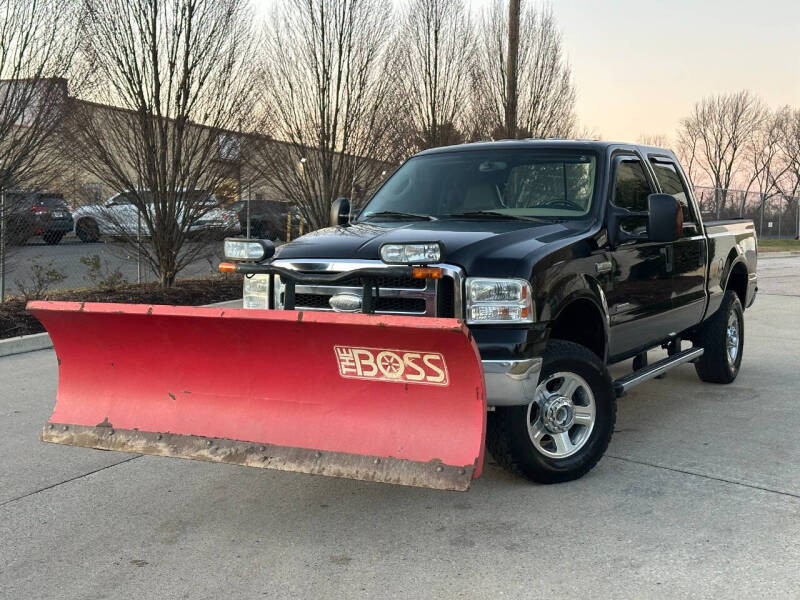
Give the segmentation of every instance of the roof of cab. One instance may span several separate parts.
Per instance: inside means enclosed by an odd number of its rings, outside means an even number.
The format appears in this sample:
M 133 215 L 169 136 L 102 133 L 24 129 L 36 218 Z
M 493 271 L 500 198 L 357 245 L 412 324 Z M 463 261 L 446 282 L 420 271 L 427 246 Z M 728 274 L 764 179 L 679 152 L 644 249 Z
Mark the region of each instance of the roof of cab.
M 459 151 L 476 151 L 509 148 L 524 148 L 579 149 L 601 151 L 606 151 L 610 149 L 635 149 L 648 154 L 663 154 L 672 155 L 673 153 L 668 149 L 629 143 L 593 140 L 553 139 L 508 139 L 503 140 L 484 142 L 477 142 L 433 148 L 419 152 L 417 156 L 422 155 L 435 154 Z

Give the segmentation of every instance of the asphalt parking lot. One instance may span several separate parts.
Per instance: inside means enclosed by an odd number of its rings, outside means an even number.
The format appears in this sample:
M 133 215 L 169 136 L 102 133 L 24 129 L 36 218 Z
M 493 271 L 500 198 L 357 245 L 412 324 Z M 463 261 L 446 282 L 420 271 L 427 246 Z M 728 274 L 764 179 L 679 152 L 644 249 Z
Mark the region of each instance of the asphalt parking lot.
M 135 283 L 137 279 L 137 257 L 135 251 L 121 243 L 108 240 L 95 243 L 83 243 L 70 233 L 57 245 L 47 245 L 39 238 L 32 238 L 23 246 L 13 247 L 10 252 L 8 282 L 8 291 L 13 294 L 18 291 L 15 283 L 18 279 L 25 281 L 30 279 L 31 265 L 37 264 L 54 268 L 64 274 L 65 279 L 54 286 L 58 289 L 70 289 L 91 286 L 92 284 L 86 277 L 88 271 L 87 266 L 81 263 L 81 258 L 98 255 L 105 270 L 111 272 L 117 269 L 128 282 Z M 208 252 L 199 257 L 181 271 L 179 278 L 206 277 L 215 273 L 218 263 L 221 259 L 222 242 L 213 242 Z M 141 276 L 143 282 L 151 282 L 155 280 L 145 260 L 141 260 Z
M 0 598 L 429 598 L 555 598 L 731 598 L 760 596 L 795 597 L 800 595 L 800 367 L 796 349 L 800 331 L 800 257 L 764 259 L 759 266 L 761 292 L 754 307 L 746 312 L 744 363 L 738 380 L 728 387 L 701 383 L 689 364 L 621 398 L 616 431 L 606 458 L 582 480 L 554 486 L 531 485 L 490 464 L 468 493 L 445 492 L 43 444 L 37 437 L 54 404 L 57 366 L 52 350 L 0 358 Z

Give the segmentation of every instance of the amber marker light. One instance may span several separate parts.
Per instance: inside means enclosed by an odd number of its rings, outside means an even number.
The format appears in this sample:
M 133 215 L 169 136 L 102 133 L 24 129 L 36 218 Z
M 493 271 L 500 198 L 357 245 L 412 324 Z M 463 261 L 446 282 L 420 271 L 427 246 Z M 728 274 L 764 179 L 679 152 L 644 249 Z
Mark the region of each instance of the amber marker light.
M 218 267 L 218 270 L 223 273 L 236 273 L 236 264 L 229 262 L 221 262 Z
M 438 267 L 413 267 L 412 272 L 412 278 L 417 279 L 441 279 L 443 276 L 443 269 Z

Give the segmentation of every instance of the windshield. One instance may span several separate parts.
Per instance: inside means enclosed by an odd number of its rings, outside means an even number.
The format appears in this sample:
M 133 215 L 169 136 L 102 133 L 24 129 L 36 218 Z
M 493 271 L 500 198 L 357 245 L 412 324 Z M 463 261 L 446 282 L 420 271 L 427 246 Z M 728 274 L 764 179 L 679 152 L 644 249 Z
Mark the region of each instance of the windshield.
M 418 156 L 407 161 L 376 193 L 361 213 L 359 221 L 394 217 L 471 218 L 528 218 L 559 219 L 584 217 L 590 212 L 595 184 L 596 158 L 593 154 L 564 151 L 507 149 L 487 151 L 466 151 Z

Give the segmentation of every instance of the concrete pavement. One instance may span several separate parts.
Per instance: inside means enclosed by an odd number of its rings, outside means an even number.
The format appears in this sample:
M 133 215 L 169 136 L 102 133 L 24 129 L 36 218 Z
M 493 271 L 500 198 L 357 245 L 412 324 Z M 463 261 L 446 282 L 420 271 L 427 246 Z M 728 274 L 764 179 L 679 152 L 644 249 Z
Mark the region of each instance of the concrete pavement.
M 0 598 L 417 598 L 554 597 L 637 598 L 732 598 L 769 595 L 792 597 L 800 595 L 800 378 L 796 348 L 800 330 L 800 282 L 785 283 L 797 273 L 800 259 L 773 268 L 786 271 L 770 283 L 768 261 L 761 262 L 762 289 L 754 309 L 747 311 L 744 362 L 739 379 L 728 387 L 701 383 L 689 364 L 621 398 L 616 432 L 607 455 L 591 473 L 579 481 L 553 486 L 533 485 L 505 473 L 489 461 L 485 475 L 466 493 L 444 492 L 42 444 L 37 435 L 52 409 L 56 384 L 56 360 L 51 350 L 0 358 Z

